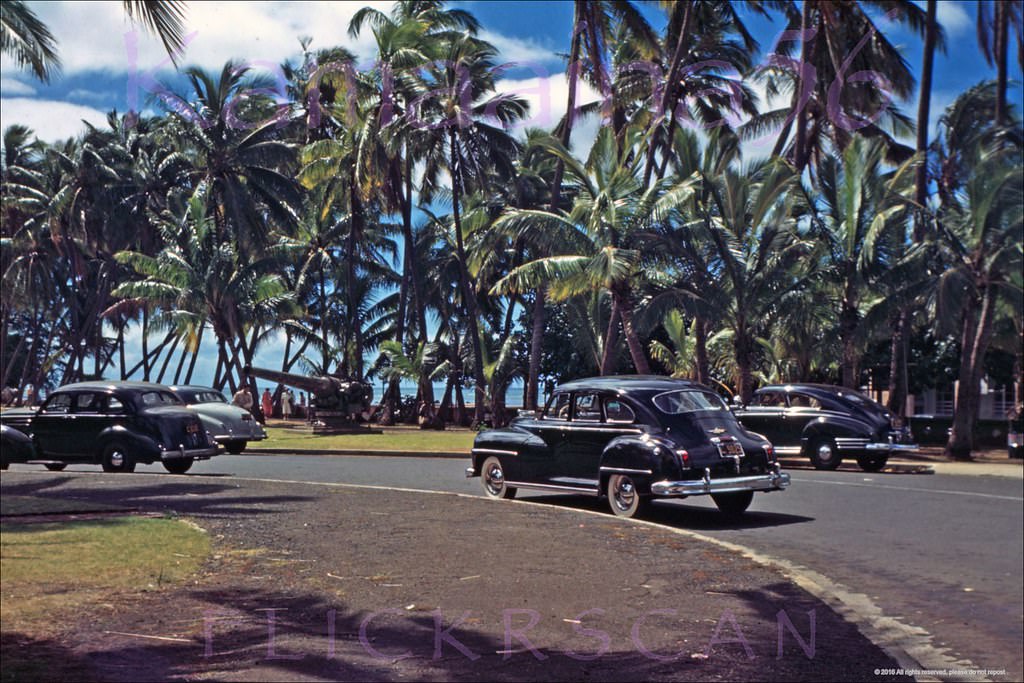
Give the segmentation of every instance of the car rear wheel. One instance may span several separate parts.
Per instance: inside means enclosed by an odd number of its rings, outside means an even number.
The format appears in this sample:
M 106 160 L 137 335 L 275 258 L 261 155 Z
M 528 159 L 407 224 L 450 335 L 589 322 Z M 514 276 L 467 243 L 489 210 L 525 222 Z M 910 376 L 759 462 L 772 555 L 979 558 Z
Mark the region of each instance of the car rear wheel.
M 649 504 L 649 498 L 640 494 L 633 478 L 625 474 L 613 474 L 608 479 L 606 485 L 606 493 L 611 510 L 616 516 L 631 518 L 638 516 L 645 512 Z
M 174 474 L 184 474 L 190 469 L 194 462 L 193 458 L 186 458 L 182 459 L 169 460 L 164 462 L 163 465 L 168 472 Z
M 866 472 L 877 472 L 882 470 L 888 462 L 888 455 L 862 455 L 857 458 L 858 465 Z
M 107 444 L 103 451 L 101 461 L 102 467 L 104 472 L 113 473 L 126 473 L 133 472 L 135 468 L 135 463 L 122 444 L 118 443 Z
M 66 463 L 45 463 L 45 468 L 50 471 L 61 471 L 65 469 L 67 465 Z
M 836 470 L 840 464 L 841 460 L 835 441 L 828 437 L 818 437 L 811 442 L 809 446 L 809 456 L 812 463 L 815 468 L 821 470 Z
M 722 513 L 732 516 L 741 514 L 745 512 L 751 504 L 754 492 L 752 491 L 742 491 L 730 493 L 712 494 L 712 497 L 716 505 Z
M 489 498 L 498 499 L 511 499 L 516 496 L 517 488 L 508 486 L 505 480 L 503 468 L 500 459 L 495 456 L 490 456 L 484 462 L 481 468 L 481 479 L 485 493 Z
M 234 440 L 225 442 L 225 448 L 228 453 L 237 455 L 242 453 L 247 445 L 247 441 L 243 440 Z

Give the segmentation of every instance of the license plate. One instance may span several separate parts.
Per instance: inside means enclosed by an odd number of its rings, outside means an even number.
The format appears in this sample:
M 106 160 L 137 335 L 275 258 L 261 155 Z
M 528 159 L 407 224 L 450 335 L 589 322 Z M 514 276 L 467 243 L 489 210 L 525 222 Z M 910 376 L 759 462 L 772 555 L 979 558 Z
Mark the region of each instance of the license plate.
M 723 442 L 718 445 L 721 456 L 743 456 L 744 452 L 741 444 L 737 442 Z

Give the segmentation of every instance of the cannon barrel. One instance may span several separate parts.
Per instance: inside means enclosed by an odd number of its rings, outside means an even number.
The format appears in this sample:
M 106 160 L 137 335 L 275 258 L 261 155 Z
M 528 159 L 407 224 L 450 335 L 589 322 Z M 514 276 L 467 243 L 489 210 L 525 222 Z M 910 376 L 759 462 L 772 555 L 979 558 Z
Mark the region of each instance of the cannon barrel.
M 248 366 L 244 369 L 247 375 L 261 378 L 309 391 L 311 404 L 320 411 L 317 415 L 337 414 L 354 417 L 370 409 L 373 396 L 372 386 L 364 382 L 331 376 L 312 377 Z
M 341 379 L 327 376 L 313 377 L 277 371 L 247 365 L 245 369 L 246 374 L 305 390 L 318 396 L 329 396 L 341 389 L 344 383 Z

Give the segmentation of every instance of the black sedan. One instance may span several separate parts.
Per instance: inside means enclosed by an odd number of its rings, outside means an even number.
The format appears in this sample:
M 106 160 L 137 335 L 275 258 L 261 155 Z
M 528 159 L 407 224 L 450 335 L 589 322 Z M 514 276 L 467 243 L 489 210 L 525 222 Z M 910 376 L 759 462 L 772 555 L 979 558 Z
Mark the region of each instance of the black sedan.
M 748 509 L 755 491 L 777 491 L 789 485 L 789 475 L 781 472 L 770 443 L 742 427 L 718 395 L 700 384 L 662 377 L 612 376 L 573 381 L 557 387 L 541 414 L 518 416 L 507 428 L 484 431 L 475 440 L 468 477 L 480 476 L 486 496 L 511 499 L 520 488 L 605 496 L 615 515 L 631 517 L 641 512 L 652 498 L 711 495 L 721 511 L 736 515 Z
M 736 411 L 736 415 L 745 427 L 765 436 L 774 444 L 779 454 L 804 454 L 817 469 L 835 470 L 844 457 L 854 457 L 864 471 L 879 471 L 885 466 L 891 453 L 900 450 L 915 450 L 908 428 L 881 405 L 860 393 L 847 388 L 820 384 L 767 385 L 756 392 L 747 406 Z
M 216 444 L 204 428 L 198 415 L 189 409 L 163 385 L 141 382 L 110 382 L 98 381 L 67 385 L 53 392 L 38 409 L 17 409 L 6 411 L 0 417 L 4 424 L 29 435 L 33 446 L 32 460 L 40 461 L 51 469 L 62 469 L 67 463 L 99 463 L 106 472 L 132 472 L 137 463 L 161 462 L 170 473 L 185 473 L 197 459 L 209 459 L 219 451 Z

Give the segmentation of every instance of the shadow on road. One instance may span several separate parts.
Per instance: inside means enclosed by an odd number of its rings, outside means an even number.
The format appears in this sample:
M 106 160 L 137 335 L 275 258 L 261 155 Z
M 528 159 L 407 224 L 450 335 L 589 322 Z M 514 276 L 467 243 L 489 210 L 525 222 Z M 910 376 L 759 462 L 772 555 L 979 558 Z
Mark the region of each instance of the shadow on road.
M 739 516 L 729 517 L 714 509 L 682 505 L 675 503 L 655 502 L 642 519 L 670 527 L 693 530 L 748 529 L 766 528 L 811 522 L 815 521 L 813 517 L 769 512 L 749 511 Z M 533 496 L 521 499 L 532 503 L 599 512 L 612 516 L 606 501 L 587 496 L 559 495 Z

